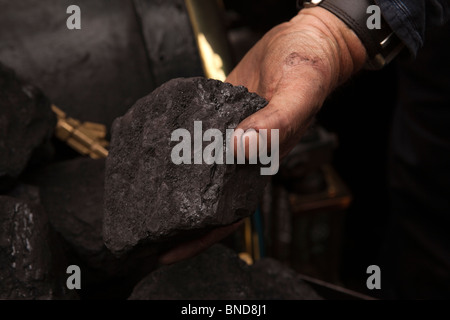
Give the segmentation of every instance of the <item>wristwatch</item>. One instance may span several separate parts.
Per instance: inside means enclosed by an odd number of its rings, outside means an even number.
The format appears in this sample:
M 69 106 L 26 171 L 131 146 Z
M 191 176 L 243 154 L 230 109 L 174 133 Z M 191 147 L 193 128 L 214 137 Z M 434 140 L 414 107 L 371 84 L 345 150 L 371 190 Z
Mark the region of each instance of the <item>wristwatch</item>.
M 314 7 L 319 6 L 331 12 L 347 24 L 355 33 L 359 38 L 366 49 L 368 57 L 365 66 L 366 69 L 381 69 L 398 55 L 405 46 L 402 42 L 392 30 L 380 14 L 380 24 L 377 26 L 368 26 L 368 20 L 371 16 L 373 11 L 368 10 L 369 7 L 377 4 L 372 0 L 297 0 L 297 5 L 298 9 Z

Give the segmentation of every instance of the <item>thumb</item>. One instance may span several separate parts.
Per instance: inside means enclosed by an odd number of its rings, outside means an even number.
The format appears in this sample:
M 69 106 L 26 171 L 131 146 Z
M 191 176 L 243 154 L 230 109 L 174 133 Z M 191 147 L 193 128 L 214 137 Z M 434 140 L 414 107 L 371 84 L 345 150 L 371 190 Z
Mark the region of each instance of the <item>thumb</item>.
M 252 147 L 257 146 L 259 155 L 264 149 L 274 151 L 277 147 L 281 158 L 287 155 L 292 148 L 296 145 L 307 128 L 312 121 L 321 104 L 314 101 L 314 98 L 306 95 L 299 91 L 287 88 L 284 90 L 276 93 L 272 98 L 267 106 L 243 120 L 236 128 L 234 151 L 236 155 L 239 148 L 245 151 L 246 158 L 250 160 Z M 274 133 L 278 133 L 279 140 L 275 139 Z M 272 145 L 274 143 L 279 145 Z

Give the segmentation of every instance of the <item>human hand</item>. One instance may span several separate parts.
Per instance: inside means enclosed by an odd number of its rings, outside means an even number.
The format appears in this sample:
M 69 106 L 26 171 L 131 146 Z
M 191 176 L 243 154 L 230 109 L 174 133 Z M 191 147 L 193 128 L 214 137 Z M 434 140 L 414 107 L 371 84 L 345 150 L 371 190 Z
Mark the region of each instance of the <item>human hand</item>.
M 288 22 L 278 25 L 267 33 L 244 57 L 225 80 L 234 85 L 242 85 L 265 98 L 270 102 L 267 106 L 244 120 L 236 127 L 244 130 L 255 129 L 244 134 L 246 155 L 248 159 L 248 143 L 258 143 L 259 136 L 257 132 L 261 129 L 268 129 L 267 150 L 270 150 L 270 129 L 279 129 L 279 146 L 280 157 L 285 156 L 298 142 L 326 98 L 334 88 L 346 80 L 363 66 L 366 58 L 366 52 L 358 37 L 337 17 L 325 9 L 317 7 L 300 10 L 298 15 Z M 236 137 L 235 152 L 243 140 Z
M 258 129 L 280 129 L 280 157 L 286 155 L 296 144 L 326 98 L 336 86 L 344 81 L 361 68 L 366 58 L 365 50 L 358 38 L 341 20 L 326 10 L 318 7 L 303 10 L 290 21 L 277 26 L 268 32 L 247 54 L 225 80 L 234 85 L 242 85 L 270 101 L 267 106 L 244 120 L 236 127 L 244 130 L 251 129 L 256 130 L 245 133 L 244 137 L 248 137 L 247 143 L 252 140 L 258 144 Z M 213 230 L 203 237 L 175 247 L 160 257 L 161 264 L 170 264 L 196 255 L 227 236 L 237 229 L 242 221 Z M 235 151 L 241 141 L 235 137 Z M 270 130 L 268 131 L 268 150 L 270 150 Z M 246 143 L 246 155 L 248 159 L 248 147 Z

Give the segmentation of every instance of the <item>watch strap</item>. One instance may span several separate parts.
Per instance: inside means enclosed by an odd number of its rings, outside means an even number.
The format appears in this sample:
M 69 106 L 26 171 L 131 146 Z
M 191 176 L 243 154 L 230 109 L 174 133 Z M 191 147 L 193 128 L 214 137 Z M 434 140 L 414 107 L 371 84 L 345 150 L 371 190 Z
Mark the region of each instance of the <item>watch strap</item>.
M 391 29 L 381 15 L 381 28 L 377 28 L 369 29 L 367 25 L 367 21 L 371 14 L 367 12 L 368 7 L 376 3 L 372 0 L 315 0 L 305 1 L 297 1 L 301 7 L 308 7 L 319 6 L 329 11 L 338 17 L 352 29 L 359 38 L 366 49 L 368 57 L 366 68 L 371 69 L 379 69 L 392 60 L 403 48 L 403 44 Z

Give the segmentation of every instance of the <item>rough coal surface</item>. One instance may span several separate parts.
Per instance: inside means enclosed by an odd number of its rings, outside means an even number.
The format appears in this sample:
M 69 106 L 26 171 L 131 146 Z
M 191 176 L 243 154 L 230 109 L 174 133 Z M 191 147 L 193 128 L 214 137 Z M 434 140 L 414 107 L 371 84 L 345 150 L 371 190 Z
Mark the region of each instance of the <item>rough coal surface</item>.
M 75 297 L 75 293 L 67 291 L 65 273 L 67 265 L 62 261 L 61 251 L 57 249 L 51 234 L 46 216 L 42 208 L 36 205 L 8 196 L 0 196 L 0 299 L 69 299 Z
M 253 93 L 249 93 L 246 88 L 203 78 L 178 78 L 167 82 L 139 101 L 122 117 L 115 120 L 112 130 L 112 138 L 110 151 L 106 164 L 104 239 L 107 246 L 113 253 L 121 255 L 139 244 L 157 243 L 184 237 L 218 226 L 230 224 L 253 213 L 260 198 L 267 180 L 267 176 L 260 176 L 260 165 L 213 164 L 174 164 L 171 159 L 172 148 L 180 142 L 171 140 L 171 133 L 178 128 L 187 129 L 194 140 L 194 121 L 202 121 L 203 132 L 211 128 L 219 129 L 225 135 L 226 129 L 236 127 L 238 123 L 267 104 L 266 100 Z M 211 143 L 203 142 L 203 148 Z M 193 163 L 193 150 L 190 157 Z
M 279 263 L 271 259 L 264 259 L 253 266 L 249 266 L 242 261 L 234 251 L 222 245 L 217 244 L 201 254 L 191 259 L 183 261 L 173 265 L 163 267 L 150 274 L 139 283 L 135 288 L 129 299 L 134 300 L 151 300 L 155 299 L 170 300 L 242 300 L 246 299 L 253 300 L 276 299 L 306 300 L 321 299 L 313 289 L 296 275 L 295 272 L 283 266 Z
M 12 187 L 18 176 L 22 173 L 33 156 L 38 154 L 40 147 L 44 149 L 50 138 L 53 132 L 56 121 L 49 102 L 39 89 L 19 79 L 13 71 L 0 63 L 0 192 L 4 192 Z

